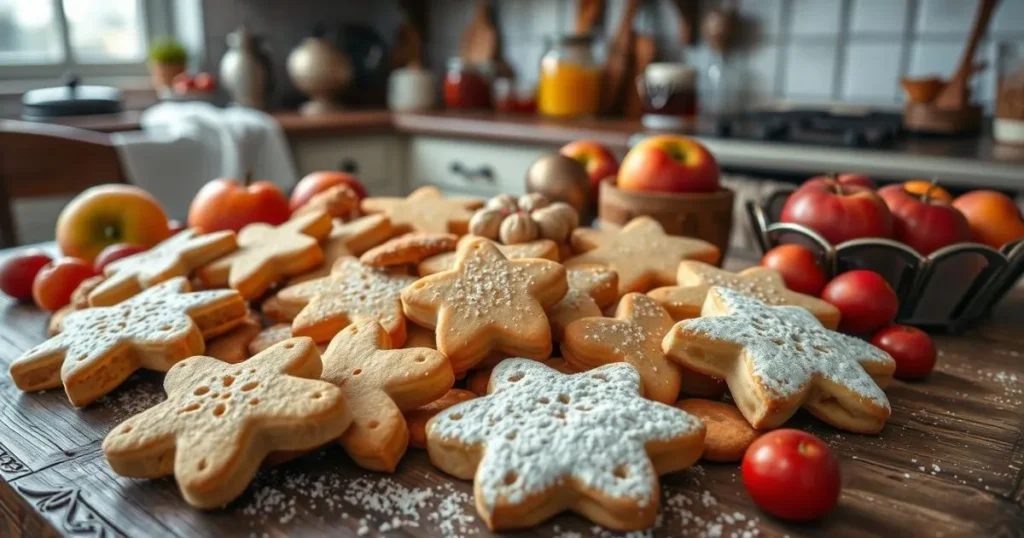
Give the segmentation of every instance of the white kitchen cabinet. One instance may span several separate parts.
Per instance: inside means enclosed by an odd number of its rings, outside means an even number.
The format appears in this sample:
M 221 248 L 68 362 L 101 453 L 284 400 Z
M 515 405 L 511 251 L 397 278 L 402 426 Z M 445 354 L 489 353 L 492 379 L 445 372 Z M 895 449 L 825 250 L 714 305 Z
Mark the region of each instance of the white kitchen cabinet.
M 405 181 L 404 156 L 405 139 L 396 135 L 315 136 L 293 136 L 290 141 L 294 159 L 300 177 L 311 172 L 325 170 L 339 170 L 349 172 L 359 177 L 372 195 L 401 195 L 407 192 L 409 186 Z
M 467 195 L 489 197 L 501 193 L 520 195 L 525 193 L 525 178 L 528 167 L 539 157 L 558 148 L 545 146 L 505 144 L 460 139 L 420 136 L 414 136 L 408 141 L 407 148 L 408 159 L 406 169 L 411 189 L 426 185 L 435 185 L 448 195 Z

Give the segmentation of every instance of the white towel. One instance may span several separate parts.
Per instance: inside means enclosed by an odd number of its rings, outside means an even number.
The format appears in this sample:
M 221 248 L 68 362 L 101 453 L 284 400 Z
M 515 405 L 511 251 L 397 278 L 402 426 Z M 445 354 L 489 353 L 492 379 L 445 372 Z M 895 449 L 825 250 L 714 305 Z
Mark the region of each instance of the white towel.
M 254 180 L 270 180 L 286 192 L 297 182 L 297 174 L 286 139 L 275 119 L 264 112 L 242 107 L 218 108 L 203 102 L 165 102 L 145 110 L 140 119 L 141 131 L 114 134 L 112 138 L 117 148 L 128 181 L 150 192 L 161 201 L 170 218 L 185 219 L 192 199 L 200 188 L 208 181 L 219 178 L 242 178 L 249 172 Z

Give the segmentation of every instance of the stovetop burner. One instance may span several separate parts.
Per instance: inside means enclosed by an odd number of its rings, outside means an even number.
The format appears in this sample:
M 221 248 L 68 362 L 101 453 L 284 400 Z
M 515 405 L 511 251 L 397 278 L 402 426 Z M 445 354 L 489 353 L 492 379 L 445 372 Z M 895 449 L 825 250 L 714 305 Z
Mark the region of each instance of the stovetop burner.
M 820 110 L 790 110 L 786 111 L 758 111 L 720 119 L 715 122 L 713 134 L 717 137 L 801 143 L 820 145 L 865 148 L 883 148 L 891 146 L 902 133 L 902 116 L 897 113 L 872 112 L 856 115 L 838 114 Z

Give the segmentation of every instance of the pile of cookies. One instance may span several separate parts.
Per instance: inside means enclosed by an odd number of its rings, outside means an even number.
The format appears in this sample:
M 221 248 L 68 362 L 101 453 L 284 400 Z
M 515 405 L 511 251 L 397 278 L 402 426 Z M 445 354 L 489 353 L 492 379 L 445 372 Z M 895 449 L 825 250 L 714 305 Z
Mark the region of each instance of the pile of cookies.
M 718 268 L 719 250 L 704 241 L 667 235 L 656 221 L 642 216 L 616 229 L 577 228 L 567 234 L 541 233 L 500 242 L 506 214 L 491 238 L 466 233 L 482 220 L 546 203 L 535 198 L 502 198 L 473 221 L 484 201 L 450 199 L 428 186 L 404 198 L 366 198 L 360 206 L 364 215 L 345 222 L 314 206 L 280 225 L 251 224 L 238 233 L 183 231 L 146 252 L 110 264 L 103 277 L 83 284 L 70 311 L 50 324 L 55 336 L 25 353 L 9 369 L 16 386 L 28 392 L 63 386 L 74 406 L 85 406 L 109 393 L 139 368 L 165 372 L 166 400 L 113 428 L 102 445 L 106 459 L 118 474 L 143 479 L 174 475 L 187 502 L 199 508 L 220 508 L 240 496 L 262 465 L 284 461 L 336 441 L 356 464 L 373 471 L 394 472 L 409 446 L 427 449 L 434 466 L 455 477 L 474 481 L 477 510 L 489 526 L 497 530 L 531 526 L 567 509 L 612 529 L 629 530 L 652 526 L 659 507 L 659 475 L 683 469 L 700 459 L 736 462 L 760 430 L 780 427 L 802 407 L 836 428 L 863 433 L 879 432 L 890 413 L 883 389 L 894 373 L 893 359 L 871 345 L 835 332 L 839 311 L 819 299 L 787 290 L 778 274 L 762 267 L 734 274 Z

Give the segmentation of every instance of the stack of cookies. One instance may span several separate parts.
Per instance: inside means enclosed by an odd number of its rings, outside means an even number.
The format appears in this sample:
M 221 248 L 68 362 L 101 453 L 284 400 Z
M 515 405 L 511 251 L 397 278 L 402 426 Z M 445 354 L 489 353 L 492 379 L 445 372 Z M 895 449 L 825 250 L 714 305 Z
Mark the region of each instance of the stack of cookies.
M 165 373 L 166 400 L 114 428 L 102 444 L 107 461 L 119 475 L 147 478 L 174 475 L 187 502 L 199 508 L 224 507 L 243 492 L 259 468 L 336 441 L 362 468 L 393 473 L 410 445 L 428 450 L 432 464 L 451 476 L 474 481 L 479 515 L 494 530 L 531 526 L 567 509 L 612 529 L 629 530 L 652 526 L 659 507 L 659 475 L 686 468 L 698 460 L 737 461 L 760 430 L 780 427 L 802 407 L 836 428 L 867 434 L 880 431 L 890 411 L 883 389 L 895 370 L 891 357 L 866 343 L 834 332 L 840 313 L 826 302 L 787 290 L 778 274 L 762 267 L 734 274 L 718 268 L 719 250 L 705 241 L 668 235 L 654 219 L 640 217 L 617 229 L 576 228 L 577 218 L 537 197 L 491 201 L 447 198 L 429 186 L 405 198 L 367 198 L 362 204 L 363 215 L 345 222 L 314 206 L 278 226 L 251 224 L 237 234 L 182 232 L 150 250 L 109 265 L 103 278 L 83 285 L 73 311 L 51 325 L 55 335 L 16 360 L 9 370 L 16 385 L 27 392 L 63 386 L 74 406 L 85 406 L 109 393 L 140 367 Z M 496 223 L 486 237 L 466 233 Z

